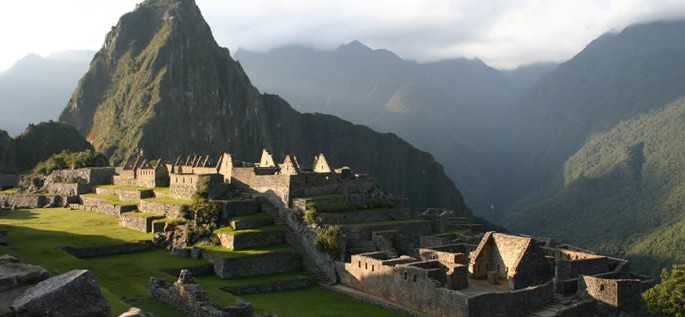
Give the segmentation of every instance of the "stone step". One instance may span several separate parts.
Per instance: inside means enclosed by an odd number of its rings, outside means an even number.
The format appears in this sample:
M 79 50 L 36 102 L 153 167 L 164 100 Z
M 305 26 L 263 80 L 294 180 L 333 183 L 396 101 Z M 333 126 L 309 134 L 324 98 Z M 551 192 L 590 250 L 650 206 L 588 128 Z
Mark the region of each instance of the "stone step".
M 246 251 L 232 251 L 220 246 L 203 247 L 202 258 L 213 264 L 215 274 L 222 279 L 230 279 L 256 276 L 300 270 L 302 266 L 302 262 L 298 253 L 291 247 L 287 245 L 278 245 L 265 248 L 253 249 Z
M 80 205 L 82 205 L 84 210 L 94 211 L 98 213 L 116 216 L 120 216 L 122 213 L 136 211 L 138 206 L 135 202 L 124 201 L 120 201 L 117 196 L 113 195 L 84 194 L 80 196 Z

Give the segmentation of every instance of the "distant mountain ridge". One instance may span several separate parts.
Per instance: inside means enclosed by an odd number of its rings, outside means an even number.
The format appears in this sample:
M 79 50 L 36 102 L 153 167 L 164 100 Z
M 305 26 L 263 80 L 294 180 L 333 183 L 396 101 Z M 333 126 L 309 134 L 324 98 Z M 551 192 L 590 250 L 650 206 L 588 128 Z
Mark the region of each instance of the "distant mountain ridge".
M 287 46 L 261 53 L 239 50 L 234 54 L 258 88 L 284 96 L 300 111 L 329 113 L 357 123 L 365 124 L 378 131 L 395 133 L 419 148 L 431 152 L 445 167 L 447 173 L 465 195 L 470 206 L 479 214 L 488 214 L 493 201 L 501 189 L 496 174 L 483 170 L 491 164 L 483 163 L 497 158 L 483 155 L 494 141 L 488 128 L 496 126 L 504 112 L 521 92 L 511 82 L 509 77 L 478 60 L 457 59 L 432 63 L 418 63 L 404 60 L 387 50 L 372 49 L 356 40 L 332 50 L 320 50 L 299 46 Z
M 56 53 L 46 57 L 42 57 L 35 54 L 29 54 L 15 63 L 11 68 L 0 73 L 0 129 L 5 129 L 12 135 L 16 135 L 25 129 L 28 124 L 55 119 L 68 100 L 71 92 L 76 86 L 78 80 L 86 70 L 94 52 L 90 51 L 82 51 L 70 50 Z
M 261 94 L 252 85 L 239 64 L 232 59 L 227 49 L 218 46 L 194 1 L 147 0 L 125 15 L 106 37 L 105 45 L 96 54 L 90 66 L 60 117 L 62 121 L 72 124 L 99 150 L 111 157 L 112 163 L 119 163 L 130 155 L 141 154 L 148 158 L 170 158 L 191 153 L 215 154 L 229 152 L 244 160 L 255 160 L 264 146 L 278 157 L 288 153 L 300 156 L 304 165 L 320 151 L 325 154 L 333 166 L 347 165 L 360 172 L 373 174 L 387 192 L 409 196 L 415 206 L 447 206 L 466 216 L 472 216 L 456 186 L 444 175 L 442 166 L 435 162 L 430 154 L 419 151 L 392 134 L 380 134 L 329 115 L 300 113 L 292 109 L 287 102 L 275 95 Z

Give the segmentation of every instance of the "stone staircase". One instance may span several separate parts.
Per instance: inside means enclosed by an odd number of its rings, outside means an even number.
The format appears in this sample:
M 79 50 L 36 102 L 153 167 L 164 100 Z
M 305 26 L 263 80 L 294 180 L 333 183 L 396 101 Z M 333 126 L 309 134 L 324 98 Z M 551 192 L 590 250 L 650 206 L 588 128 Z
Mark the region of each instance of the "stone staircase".
M 318 282 L 326 284 L 334 284 L 336 281 L 331 280 L 328 275 L 321 270 L 315 262 L 308 254 L 303 245 L 301 244 L 297 235 L 287 224 L 285 220 L 280 216 L 277 209 L 272 205 L 263 201 L 262 200 L 261 209 L 272 218 L 275 225 L 284 233 L 286 242 L 297 251 L 302 260 L 303 267 L 313 274 Z
M 572 310 L 576 311 L 576 313 L 570 315 L 579 316 L 586 315 L 582 312 L 587 312 L 587 305 L 592 306 L 592 302 L 582 301 L 579 299 L 572 296 L 568 297 L 555 293 L 553 296 L 552 301 L 542 308 L 532 312 L 530 312 L 525 316 L 532 317 L 545 317 L 564 316 Z

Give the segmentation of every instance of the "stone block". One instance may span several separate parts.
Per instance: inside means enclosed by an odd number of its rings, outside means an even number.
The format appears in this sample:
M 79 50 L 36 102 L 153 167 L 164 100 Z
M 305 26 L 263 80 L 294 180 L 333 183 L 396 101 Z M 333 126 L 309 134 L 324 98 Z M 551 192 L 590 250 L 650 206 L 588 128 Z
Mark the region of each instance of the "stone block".
M 217 255 L 211 254 L 205 252 L 205 258 L 211 262 L 214 266 L 214 271 L 216 275 L 223 279 L 255 276 L 269 274 L 287 272 L 297 270 L 301 268 L 301 260 L 299 254 L 292 252 L 278 252 L 254 256 L 248 256 L 233 258 L 225 258 Z
M 285 238 L 282 232 L 277 231 L 253 232 L 236 234 L 232 233 L 216 233 L 216 235 L 219 239 L 222 246 L 234 251 L 251 249 L 284 243 L 285 242 Z
M 100 290 L 92 274 L 87 270 L 73 270 L 66 273 L 44 280 L 28 290 L 21 296 L 13 301 L 11 308 L 14 313 L 19 316 L 92 317 L 103 316 L 110 317 L 110 306 L 106 299 L 101 295 Z

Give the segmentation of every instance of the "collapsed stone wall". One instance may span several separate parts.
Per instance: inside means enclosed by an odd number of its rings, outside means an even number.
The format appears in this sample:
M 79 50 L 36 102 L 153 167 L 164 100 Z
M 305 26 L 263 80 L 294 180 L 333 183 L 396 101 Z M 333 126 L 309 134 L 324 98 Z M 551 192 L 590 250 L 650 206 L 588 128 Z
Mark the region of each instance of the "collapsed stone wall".
M 185 312 L 188 316 L 195 317 L 246 317 L 253 316 L 254 311 L 252 305 L 238 300 L 235 305 L 230 307 L 220 307 L 210 301 L 202 288 L 198 285 L 190 272 L 182 269 L 176 282 L 172 286 L 162 278 L 151 277 L 150 282 L 150 292 L 153 297 L 158 300 L 169 305 L 175 309 Z

